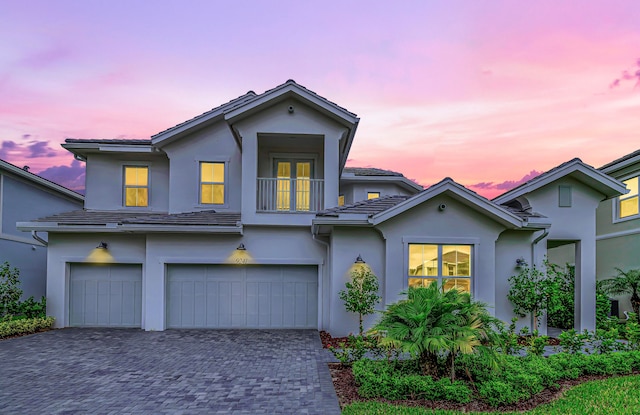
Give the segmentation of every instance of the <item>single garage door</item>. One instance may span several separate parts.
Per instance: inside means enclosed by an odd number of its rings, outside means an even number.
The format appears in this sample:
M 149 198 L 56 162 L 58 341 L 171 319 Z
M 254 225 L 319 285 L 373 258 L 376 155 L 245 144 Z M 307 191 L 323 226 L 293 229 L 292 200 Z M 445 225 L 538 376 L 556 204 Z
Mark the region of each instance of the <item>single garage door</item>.
M 169 265 L 167 271 L 167 327 L 172 328 L 317 328 L 318 299 L 317 266 L 250 266 L 214 265 Z
M 141 327 L 142 271 L 141 265 L 124 264 L 120 265 L 102 265 L 70 264 L 70 296 L 69 309 L 71 326 L 77 326 L 94 327 L 98 326 L 115 327 Z

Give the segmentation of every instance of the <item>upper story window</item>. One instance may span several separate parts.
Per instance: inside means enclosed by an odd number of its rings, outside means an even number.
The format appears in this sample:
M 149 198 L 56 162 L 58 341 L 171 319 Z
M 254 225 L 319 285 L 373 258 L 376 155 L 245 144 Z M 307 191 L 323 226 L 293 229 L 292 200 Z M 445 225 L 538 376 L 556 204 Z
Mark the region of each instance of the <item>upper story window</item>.
M 471 293 L 472 267 L 472 245 L 451 245 L 429 244 L 409 244 L 408 269 L 408 286 L 413 287 L 426 287 L 435 281 L 446 290 L 455 288 L 463 292 Z
M 225 204 L 225 162 L 200 162 L 200 204 Z
M 276 199 L 277 211 L 309 211 L 310 209 L 312 167 L 312 161 L 308 160 L 277 160 L 275 165 L 277 181 Z
M 367 194 L 367 198 L 368 200 L 373 199 L 380 198 L 380 192 L 368 192 Z
M 618 199 L 618 218 L 625 218 L 639 215 L 640 211 L 639 206 L 639 177 L 634 177 L 623 181 L 629 191 L 626 195 L 621 195 Z
M 339 195 L 338 200 L 338 206 L 344 206 L 345 204 L 345 196 L 343 195 Z
M 124 192 L 125 206 L 130 207 L 147 207 L 149 199 L 149 168 L 146 166 L 124 166 Z

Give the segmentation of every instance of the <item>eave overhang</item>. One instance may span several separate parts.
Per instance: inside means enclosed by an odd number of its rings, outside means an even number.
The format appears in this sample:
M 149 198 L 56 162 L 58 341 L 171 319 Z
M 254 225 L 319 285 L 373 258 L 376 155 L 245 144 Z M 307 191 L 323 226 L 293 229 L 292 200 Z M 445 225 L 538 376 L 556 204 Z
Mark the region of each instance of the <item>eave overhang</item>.
M 232 234 L 243 235 L 243 227 L 241 223 L 235 226 L 213 226 L 191 225 L 162 225 L 154 224 L 150 225 L 142 224 L 120 224 L 116 223 L 96 224 L 61 224 L 53 222 L 17 222 L 17 229 L 23 231 L 42 231 L 60 233 L 93 233 L 97 232 L 104 233 L 201 233 Z

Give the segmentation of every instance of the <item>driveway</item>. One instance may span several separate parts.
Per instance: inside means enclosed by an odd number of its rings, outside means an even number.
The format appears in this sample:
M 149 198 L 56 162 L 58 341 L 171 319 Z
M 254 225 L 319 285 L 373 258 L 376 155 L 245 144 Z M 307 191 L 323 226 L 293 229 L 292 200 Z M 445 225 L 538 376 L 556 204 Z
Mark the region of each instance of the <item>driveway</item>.
M 326 363 L 334 359 L 321 345 L 317 331 L 311 330 L 170 330 L 162 332 L 148 332 L 130 329 L 83 329 L 67 328 L 9 340 L 0 341 L 0 414 L 65 414 L 88 413 L 113 414 L 133 413 L 164 414 L 232 413 L 263 414 L 339 414 L 340 410 Z

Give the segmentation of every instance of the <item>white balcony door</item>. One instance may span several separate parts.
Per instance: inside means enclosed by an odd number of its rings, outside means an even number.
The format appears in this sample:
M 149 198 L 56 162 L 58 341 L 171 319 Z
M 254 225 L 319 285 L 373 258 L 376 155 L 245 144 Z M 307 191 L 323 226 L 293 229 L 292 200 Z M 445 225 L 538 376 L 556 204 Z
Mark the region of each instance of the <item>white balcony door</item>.
M 277 179 L 277 187 L 276 191 L 277 197 L 277 210 L 282 211 L 310 211 L 310 205 L 311 181 L 313 164 L 311 160 L 276 160 L 275 173 Z

